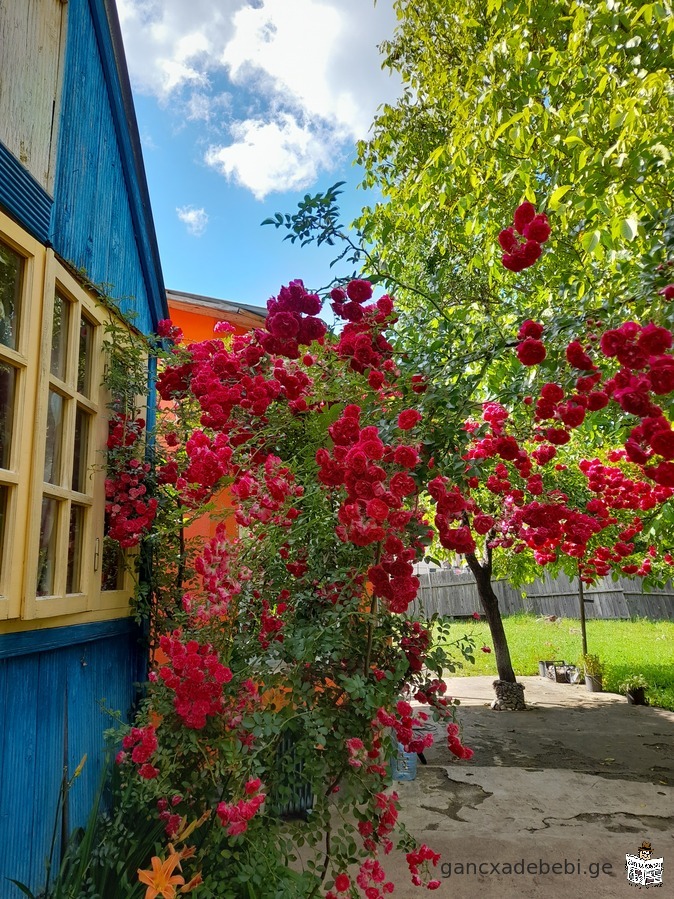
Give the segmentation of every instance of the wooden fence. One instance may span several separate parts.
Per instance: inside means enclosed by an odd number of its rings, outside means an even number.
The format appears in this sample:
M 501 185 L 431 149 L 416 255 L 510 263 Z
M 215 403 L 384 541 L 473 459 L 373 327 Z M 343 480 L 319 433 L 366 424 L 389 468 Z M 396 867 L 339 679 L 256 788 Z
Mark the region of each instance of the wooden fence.
M 674 587 L 643 594 L 641 580 L 622 577 L 616 581 L 606 577 L 585 590 L 585 613 L 587 618 L 624 619 L 643 617 L 651 619 L 674 619 Z M 503 615 L 519 612 L 528 612 L 538 615 L 555 615 L 559 617 L 579 617 L 578 592 L 577 579 L 571 580 L 563 574 L 554 579 L 546 572 L 542 578 L 519 589 L 511 587 L 507 581 L 497 581 L 493 584 Z M 430 617 L 433 613 L 458 617 L 466 617 L 482 611 L 474 579 L 470 572 L 460 573 L 450 569 L 433 569 L 419 574 L 421 585 L 417 599 L 410 611 Z

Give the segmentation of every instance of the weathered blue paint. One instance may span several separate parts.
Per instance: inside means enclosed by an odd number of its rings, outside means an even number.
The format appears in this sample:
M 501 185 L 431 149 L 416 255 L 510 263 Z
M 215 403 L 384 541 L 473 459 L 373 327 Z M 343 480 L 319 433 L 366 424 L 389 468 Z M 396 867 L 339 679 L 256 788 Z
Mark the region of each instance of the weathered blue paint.
M 57 253 L 112 297 L 124 312 L 135 314 L 135 325 L 146 334 L 154 329 L 158 320 L 167 317 L 168 313 L 133 106 L 114 3 L 109 0 L 70 0 L 69 6 L 51 240 Z
M 0 204 L 37 239 L 44 244 L 48 243 L 50 232 L 50 223 L 53 203 L 52 199 L 41 186 L 4 145 L 0 142 Z
M 114 720 L 104 709 L 119 711 L 126 721 L 135 699 L 133 673 L 138 672 L 144 656 L 139 651 L 136 634 L 129 632 L 82 643 L 79 628 L 63 628 L 58 636 L 61 648 L 0 660 L 0 701 L 4 716 L 0 732 L 0 897 L 19 895 L 3 878 L 11 877 L 29 884 L 36 890 L 44 881 L 44 861 L 49 853 L 64 765 L 64 748 L 67 734 L 67 766 L 70 777 L 86 752 L 87 760 L 81 775 L 75 781 L 69 795 L 69 821 L 71 829 L 85 824 L 99 785 L 105 759 L 103 732 L 114 725 Z
M 137 628 L 131 618 L 124 618 L 77 625 L 66 628 L 51 628 L 0 635 L 0 659 L 23 655 L 39 653 L 61 648 L 72 643 L 86 643 L 128 635 Z

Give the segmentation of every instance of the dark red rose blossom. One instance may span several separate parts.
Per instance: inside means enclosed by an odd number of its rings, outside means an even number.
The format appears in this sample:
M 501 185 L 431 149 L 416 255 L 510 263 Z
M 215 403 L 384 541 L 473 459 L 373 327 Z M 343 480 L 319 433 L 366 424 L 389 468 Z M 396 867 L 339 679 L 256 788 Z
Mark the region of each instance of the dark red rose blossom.
M 501 231 L 498 236 L 498 240 L 501 247 L 506 253 L 512 253 L 519 244 L 519 242 L 514 232 L 514 227 L 510 227 Z
M 638 338 L 637 343 L 638 347 L 646 353 L 650 355 L 658 355 L 663 353 L 672 347 L 672 334 L 667 328 L 659 327 L 652 322 L 643 328 Z
M 528 338 L 517 346 L 516 350 L 519 360 L 523 365 L 530 366 L 541 363 L 546 357 L 546 349 L 543 343 L 539 340 Z
M 541 244 L 547 241 L 551 233 L 551 229 L 546 215 L 541 213 L 534 216 L 534 218 L 523 228 L 522 232 L 523 236 L 529 240 L 533 240 Z
M 529 338 L 539 339 L 543 336 L 544 329 L 543 325 L 530 319 L 526 319 L 521 325 L 517 335 L 518 339 L 522 340 Z
M 532 222 L 536 214 L 535 208 L 533 204 L 525 200 L 515 211 L 513 220 L 515 229 L 520 233 L 523 233 L 525 226 Z
M 602 391 L 592 391 L 588 396 L 588 411 L 597 411 L 607 406 L 609 402 L 609 397 Z
M 494 518 L 487 514 L 481 513 L 476 515 L 475 515 L 472 522 L 473 528 L 478 534 L 483 535 L 487 534 L 494 526 L 495 522 Z
M 359 303 L 367 302 L 372 296 L 372 287 L 370 282 L 362 279 L 354 279 L 347 284 L 346 292 L 350 300 Z
M 402 430 L 409 430 L 415 427 L 418 422 L 422 420 L 421 414 L 416 409 L 408 409 L 401 412 L 398 417 L 398 427 Z
M 570 365 L 578 369 L 588 371 L 593 370 L 595 367 L 590 357 L 585 351 L 582 345 L 579 341 L 575 340 L 568 344 L 566 351 L 566 358 Z

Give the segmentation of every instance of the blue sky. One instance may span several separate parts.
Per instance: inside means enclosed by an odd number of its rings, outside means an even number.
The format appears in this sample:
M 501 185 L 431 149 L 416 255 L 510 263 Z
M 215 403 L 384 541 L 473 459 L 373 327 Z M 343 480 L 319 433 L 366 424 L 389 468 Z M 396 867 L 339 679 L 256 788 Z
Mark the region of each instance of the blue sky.
M 338 269 L 328 269 L 333 251 L 293 246 L 275 228 L 259 226 L 262 220 L 276 212 L 293 212 L 303 194 L 320 192 L 339 179 L 347 181 L 343 198 L 345 220 L 350 221 L 368 199 L 356 186 L 361 177 L 352 164 L 355 140 L 365 137 L 378 104 L 395 99 L 399 87 L 381 68 L 377 43 L 392 34 L 396 19 L 388 0 L 312 0 L 117 0 L 125 43 L 166 287 L 262 306 L 289 279 L 300 277 L 313 289 L 326 284 Z

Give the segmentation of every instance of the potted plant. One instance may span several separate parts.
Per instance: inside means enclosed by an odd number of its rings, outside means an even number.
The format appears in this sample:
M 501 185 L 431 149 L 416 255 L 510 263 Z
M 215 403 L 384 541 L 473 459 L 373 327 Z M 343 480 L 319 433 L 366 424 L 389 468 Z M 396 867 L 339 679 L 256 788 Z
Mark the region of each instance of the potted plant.
M 601 692 L 603 687 L 602 681 L 604 670 L 604 666 L 597 655 L 586 653 L 582 659 L 583 665 L 585 672 L 585 681 L 587 690 L 591 692 Z
M 645 692 L 649 685 L 642 674 L 635 674 L 627 677 L 620 687 L 620 691 L 627 696 L 628 703 L 639 705 L 646 705 Z

